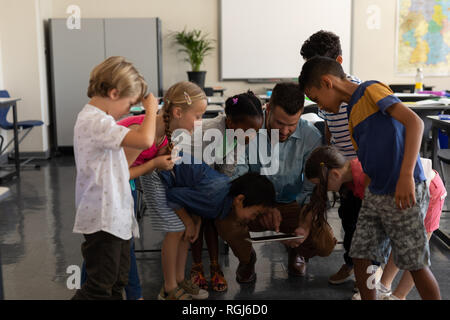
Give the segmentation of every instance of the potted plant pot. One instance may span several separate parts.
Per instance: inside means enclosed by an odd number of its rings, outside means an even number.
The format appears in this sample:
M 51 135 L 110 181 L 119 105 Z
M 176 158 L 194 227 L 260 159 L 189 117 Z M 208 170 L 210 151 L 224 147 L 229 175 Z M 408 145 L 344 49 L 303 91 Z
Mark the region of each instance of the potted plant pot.
M 199 87 L 204 88 L 205 86 L 206 71 L 189 71 L 187 72 L 188 76 L 188 80 L 198 85 Z
M 185 53 L 189 57 L 184 60 L 190 63 L 193 71 L 188 71 L 188 80 L 198 85 L 202 88 L 205 88 L 205 83 L 206 71 L 200 71 L 200 67 L 206 55 L 210 54 L 214 48 L 212 45 L 213 40 L 207 39 L 207 35 L 202 35 L 202 30 L 198 30 L 186 31 L 186 29 L 180 32 L 176 32 L 172 35 L 175 42 L 182 47 L 179 51 Z

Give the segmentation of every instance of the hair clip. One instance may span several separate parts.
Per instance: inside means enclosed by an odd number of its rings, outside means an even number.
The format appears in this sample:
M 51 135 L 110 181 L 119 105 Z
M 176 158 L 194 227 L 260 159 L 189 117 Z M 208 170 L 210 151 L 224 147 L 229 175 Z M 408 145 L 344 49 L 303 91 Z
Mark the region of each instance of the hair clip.
M 186 101 L 188 105 L 191 105 L 192 103 L 192 101 L 188 93 L 186 92 L 184 92 L 184 96 Z
M 238 102 L 238 98 L 237 97 L 232 99 L 233 103 L 233 105 L 236 105 Z
M 325 165 L 324 162 L 321 162 L 320 165 L 322 167 L 326 166 Z

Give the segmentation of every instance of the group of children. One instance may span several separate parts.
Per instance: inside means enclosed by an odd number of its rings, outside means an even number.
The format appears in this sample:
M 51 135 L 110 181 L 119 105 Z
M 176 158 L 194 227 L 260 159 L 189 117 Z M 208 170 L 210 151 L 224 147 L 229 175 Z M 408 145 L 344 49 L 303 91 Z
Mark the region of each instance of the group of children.
M 172 134 L 180 129 L 191 134 L 200 123 L 204 129 L 218 129 L 224 137 L 219 149 L 222 160 L 238 148 L 239 141 L 226 140 L 225 129 L 259 130 L 263 124 L 263 107 L 252 91 L 237 95 L 226 100 L 225 115 L 201 121 L 207 106 L 206 96 L 201 88 L 191 82 L 181 82 L 170 87 L 164 96 L 162 109 L 158 112 L 158 102 L 152 94 L 146 95 L 147 85 L 133 65 L 121 57 L 110 57 L 91 71 L 88 94 L 91 99 L 78 116 L 74 133 L 74 148 L 77 171 L 75 232 L 84 234 L 82 252 L 85 262 L 85 281 L 73 299 L 122 299 L 122 289 L 128 285 L 127 299 L 142 299 L 131 237 L 139 236 L 133 203 L 134 179 L 140 179 L 146 205 L 149 210 L 152 229 L 165 232 L 161 253 L 164 281 L 158 296 L 160 300 L 207 299 L 209 288 L 218 292 L 227 291 L 227 282 L 219 265 L 217 221 L 229 217 L 244 223 L 253 220 L 275 205 L 275 190 L 272 182 L 262 175 L 249 173 L 231 181 L 235 165 L 224 161 L 220 164 L 176 164 Z M 423 299 L 440 299 L 439 288 L 430 270 L 428 238 L 438 225 L 440 213 L 446 193 L 438 174 L 432 170 L 425 172 L 418 156 L 423 127 L 421 120 L 398 100 L 387 86 L 375 81 L 364 82 L 343 73 L 339 38 L 330 32 L 320 31 L 305 42 L 301 53 L 306 61 L 299 77 L 299 90 L 319 105 L 321 115 L 326 121 L 326 135 L 332 147 L 321 147 L 312 152 L 305 166 L 305 176 L 316 185 L 310 207 L 315 216 L 325 220 L 327 191 L 341 191 L 340 213 L 344 228 L 345 263 L 337 273 L 330 277 L 330 283 L 338 284 L 347 280 L 354 271 L 361 299 L 376 299 L 377 289 L 367 285 L 369 267 L 374 264 L 387 263 L 377 292 L 388 291 L 399 268 L 408 271 L 391 297 L 404 299 L 414 283 Z M 210 261 L 210 283 L 206 280 L 202 260 L 203 236 L 206 240 Z M 128 114 L 130 106 L 140 102 L 144 105 L 146 115 L 121 118 Z M 189 246 L 193 260 L 189 279 L 184 278 Z M 302 240 L 293 240 L 290 245 L 298 245 Z M 208 143 L 202 143 L 202 150 L 208 147 Z

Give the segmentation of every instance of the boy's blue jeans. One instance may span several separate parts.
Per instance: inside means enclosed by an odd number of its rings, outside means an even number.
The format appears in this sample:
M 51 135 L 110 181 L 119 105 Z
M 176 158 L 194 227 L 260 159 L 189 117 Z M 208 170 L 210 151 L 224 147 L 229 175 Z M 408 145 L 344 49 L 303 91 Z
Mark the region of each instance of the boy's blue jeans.
M 128 285 L 125 287 L 126 297 L 127 300 L 136 300 L 142 297 L 142 290 L 138 273 L 135 253 L 134 250 L 134 239 L 132 237 L 130 247 L 130 268 L 128 281 Z M 134 180 L 130 181 L 131 189 L 134 201 L 134 211 L 136 216 L 137 204 L 137 192 L 133 181 Z M 85 263 L 83 260 L 81 275 L 81 286 L 86 280 L 86 274 Z

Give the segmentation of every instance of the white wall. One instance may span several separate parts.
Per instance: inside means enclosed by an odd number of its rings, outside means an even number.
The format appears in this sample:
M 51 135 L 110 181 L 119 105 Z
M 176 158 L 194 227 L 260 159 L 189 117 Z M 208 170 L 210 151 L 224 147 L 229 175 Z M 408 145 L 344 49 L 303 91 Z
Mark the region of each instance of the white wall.
M 168 36 L 170 31 L 181 30 L 186 26 L 190 28 L 199 28 L 210 34 L 213 38 L 218 40 L 219 22 L 219 0 L 85 0 L 53 0 L 53 17 L 61 18 L 67 17 L 66 8 L 73 3 L 81 7 L 81 16 L 85 18 L 114 17 L 151 17 L 156 16 L 162 19 L 163 33 L 163 72 L 164 88 L 167 89 L 171 84 L 187 78 L 185 71 L 189 70 L 189 65 L 183 61 L 183 57 L 172 44 Z M 353 50 L 352 73 L 364 80 L 376 79 L 388 83 L 413 83 L 413 78 L 396 76 L 394 66 L 397 17 L 397 0 L 354 0 L 353 25 Z M 231 81 L 219 82 L 219 60 L 217 49 L 212 55 L 206 58 L 204 69 L 208 71 L 206 85 L 221 85 L 227 89 L 226 94 L 231 95 L 250 88 L 257 93 L 262 93 L 267 85 L 257 85 L 244 82 Z M 366 22 L 370 16 L 367 12 L 368 7 L 375 4 L 380 10 L 380 29 L 369 29 Z M 430 77 L 425 80 L 426 85 L 435 85 L 437 90 L 450 89 L 449 77 Z M 300 41 L 296 39 L 286 39 L 286 41 Z M 282 48 L 280 48 L 280 55 L 279 59 L 282 59 Z
M 22 98 L 18 103 L 18 120 L 41 120 L 45 122 L 44 126 L 34 128 L 32 132 L 20 145 L 20 152 L 44 152 L 48 150 L 48 103 L 46 71 L 44 47 L 44 38 L 41 15 L 41 8 L 46 7 L 43 11 L 48 13 L 51 8 L 51 0 L 0 0 L 0 27 L 2 46 L 1 56 L 3 69 L 3 87 L 8 90 L 11 96 Z
M 177 52 L 178 48 L 172 44 L 169 36 L 170 32 L 183 30 L 183 27 L 200 29 L 209 34 L 211 38 L 218 40 L 219 22 L 219 0 L 93 0 L 53 0 L 53 18 L 65 18 L 69 16 L 66 12 L 68 5 L 78 5 L 81 10 L 81 18 L 159 17 L 162 23 L 163 45 L 163 86 L 165 90 L 174 83 L 187 79 L 186 71 L 190 71 L 188 63 L 184 61 L 185 56 Z M 230 96 L 247 89 L 262 90 L 262 85 L 252 85 L 245 82 L 219 82 L 219 60 L 218 53 L 216 49 L 211 55 L 205 58 L 203 69 L 207 70 L 206 81 L 207 86 L 221 85 L 227 89 L 225 93 Z M 216 48 L 220 43 L 216 42 Z
M 162 20 L 163 44 L 163 85 L 165 89 L 176 82 L 187 79 L 188 64 L 169 38 L 170 32 L 181 30 L 185 27 L 202 29 L 217 41 L 219 28 L 219 0 L 0 0 L 0 87 L 6 88 L 15 96 L 19 96 L 23 99 L 19 104 L 19 119 L 39 119 L 44 121 L 46 126 L 35 130 L 21 145 L 21 151 L 46 151 L 48 147 L 48 104 L 46 68 L 44 45 L 43 21 L 49 18 L 68 18 L 66 11 L 69 5 L 78 5 L 81 9 L 81 18 L 158 17 Z M 397 15 L 397 0 L 354 0 L 353 26 L 353 50 L 352 73 L 364 80 L 376 79 L 388 83 L 412 83 L 413 79 L 409 77 L 399 77 L 395 75 L 395 50 Z M 207 86 L 221 85 L 226 88 L 227 96 L 250 89 L 257 93 L 262 93 L 267 84 L 251 84 L 241 81 L 219 82 L 219 52 L 215 50 L 212 55 L 205 58 L 204 69 L 208 71 L 206 81 Z M 367 22 L 369 15 L 366 11 L 370 5 L 376 5 L 380 10 L 380 29 L 368 29 Z M 450 77 L 430 77 L 425 79 L 426 85 L 434 85 L 437 90 L 449 89 Z M 300 41 L 296 39 L 286 39 L 286 41 Z M 279 59 L 282 59 L 282 47 Z

